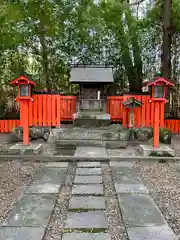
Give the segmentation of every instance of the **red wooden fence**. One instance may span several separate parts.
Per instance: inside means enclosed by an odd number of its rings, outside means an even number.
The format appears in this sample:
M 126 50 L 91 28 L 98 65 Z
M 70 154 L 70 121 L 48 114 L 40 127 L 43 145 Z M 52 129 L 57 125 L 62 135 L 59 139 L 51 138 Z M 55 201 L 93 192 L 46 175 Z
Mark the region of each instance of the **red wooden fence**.
M 113 121 L 122 121 L 124 127 L 127 127 L 128 125 L 129 114 L 128 110 L 123 107 L 123 102 L 130 98 L 134 98 L 139 101 L 143 103 L 142 107 L 135 108 L 134 111 L 134 119 L 135 127 L 140 127 L 149 126 L 147 127 L 153 126 L 154 118 L 152 108 L 154 108 L 154 103 L 150 103 L 150 96 L 138 95 L 125 95 L 123 96 L 112 96 L 107 98 L 107 103 L 108 101 L 107 108 L 107 112 L 110 113 L 112 122 Z M 163 127 L 164 125 L 164 109 L 162 104 L 160 110 L 161 108 L 160 114 L 161 118 L 160 122 L 160 126 Z
M 123 96 L 112 96 L 107 98 L 108 105 L 107 112 L 110 113 L 112 122 L 113 121 L 121 121 L 124 123 L 128 124 L 128 112 L 123 106 L 123 102 L 132 97 L 142 102 L 143 103 L 142 107 L 136 108 L 134 111 L 134 117 L 135 127 L 146 126 L 152 126 L 151 111 L 152 104 L 149 103 L 150 97 L 151 96 L 145 96 L 129 95 L 125 95 Z
M 33 95 L 34 101 L 35 102 L 29 103 L 29 125 L 40 126 L 59 126 L 61 121 L 72 120 L 73 115 L 76 111 L 76 97 L 74 96 L 47 95 L 41 94 L 43 95 Z M 128 123 L 128 111 L 124 109 L 123 105 L 123 101 L 127 100 L 128 98 L 133 97 L 142 102 L 143 102 L 143 106 L 135 109 L 135 127 L 148 126 L 153 126 L 153 121 L 154 117 L 151 110 L 155 106 L 149 102 L 151 96 L 124 95 L 126 96 L 111 96 L 107 98 L 107 104 L 106 109 L 108 113 L 110 113 L 112 121 L 123 121 L 126 127 Z M 14 127 L 20 126 L 20 120 L 0 120 L 0 132 L 11 132 Z M 161 121 L 160 126 L 166 127 L 174 133 L 180 133 L 180 120 L 164 120 L 164 117 Z M 161 110 L 160 115 L 163 116 L 164 109 L 162 107 Z
M 60 121 L 65 121 L 72 120 L 73 115 L 76 111 L 76 97 L 74 96 L 49 95 L 40 94 L 38 95 L 34 95 L 33 97 L 34 101 L 29 103 L 29 126 L 60 126 Z M 0 132 L 11 132 L 13 128 L 14 128 L 21 125 L 19 120 L 0 120 Z
M 143 103 L 142 107 L 136 108 L 134 112 L 135 127 L 152 126 L 153 126 L 154 121 L 154 117 L 153 112 L 154 104 L 149 102 L 150 100 L 150 96 L 138 95 L 140 96 L 134 95 L 125 95 L 123 96 L 111 96 L 107 98 L 107 112 L 110 113 L 112 122 L 113 121 L 122 121 L 124 124 L 125 122 L 124 127 L 127 127 L 128 123 L 129 115 L 128 111 L 124 109 L 123 104 L 123 102 L 132 97 L 142 102 Z M 177 134 L 180 133 L 180 120 L 168 119 L 164 119 L 164 110 L 163 105 L 161 105 L 160 112 L 161 119 L 160 121 L 160 125 L 161 127 L 165 127 L 172 131 L 172 132 Z
M 29 102 L 29 125 L 42 126 L 58 126 L 60 125 L 60 121 L 68 120 L 72 120 L 73 115 L 76 111 L 76 98 L 75 96 L 71 96 L 51 95 L 35 95 L 33 96 L 34 102 Z
M 13 128 L 15 128 L 20 125 L 20 120 L 0 120 L 0 132 L 11 132 Z
M 172 131 L 172 132 L 177 134 L 180 133 L 180 120 L 172 119 L 165 119 L 165 127 Z
M 118 122 L 122 120 L 123 114 L 123 96 L 109 96 L 107 99 L 106 105 L 106 109 L 107 113 L 109 113 L 111 116 L 111 120 L 114 121 L 118 121 Z

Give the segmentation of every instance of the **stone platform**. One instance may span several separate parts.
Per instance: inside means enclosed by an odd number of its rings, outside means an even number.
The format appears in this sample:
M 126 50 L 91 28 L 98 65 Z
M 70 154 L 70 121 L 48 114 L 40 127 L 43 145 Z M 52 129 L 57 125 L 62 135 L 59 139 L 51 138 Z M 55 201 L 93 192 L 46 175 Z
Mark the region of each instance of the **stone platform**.
M 127 143 L 124 141 L 109 141 L 103 140 L 105 141 L 99 140 L 90 140 L 86 139 L 82 140 L 78 139 L 66 140 L 68 139 L 63 139 L 58 141 L 57 140 L 56 145 L 62 146 L 61 147 L 65 146 L 66 147 L 70 146 L 79 147 L 79 146 L 82 147 L 82 146 L 87 147 L 85 146 L 94 147 L 105 147 L 109 149 L 123 149 L 127 147 Z
M 170 146 L 164 145 L 160 145 L 159 148 L 154 148 L 153 146 L 149 145 L 140 145 L 139 149 L 142 155 L 145 156 L 158 156 L 162 157 L 163 156 L 167 156 L 174 157 L 175 155 L 175 154 L 174 150 L 169 147 Z
M 123 131 L 119 132 L 120 127 L 113 127 L 113 126 L 97 128 L 93 127 L 89 128 L 77 127 L 63 127 L 52 129 L 50 136 L 48 140 L 49 143 L 56 143 L 63 146 L 68 145 L 80 146 L 103 147 L 114 149 L 125 148 L 127 147 L 127 133 Z
M 42 150 L 42 146 L 44 145 L 40 144 L 32 144 L 32 143 L 29 145 L 24 145 L 19 143 L 14 145 L 8 149 L 8 154 L 11 155 L 38 155 L 40 154 Z

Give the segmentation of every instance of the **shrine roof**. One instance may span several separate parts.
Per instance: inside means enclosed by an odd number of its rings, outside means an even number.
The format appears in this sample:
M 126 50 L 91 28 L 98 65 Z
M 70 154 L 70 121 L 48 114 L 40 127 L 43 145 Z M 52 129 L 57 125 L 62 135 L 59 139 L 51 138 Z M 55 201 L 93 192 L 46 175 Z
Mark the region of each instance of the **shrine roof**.
M 99 66 L 93 65 L 95 66 L 89 65 L 90 66 L 86 65 L 87 66 L 81 65 L 77 65 L 79 66 L 74 66 L 71 68 L 70 75 L 70 82 L 73 83 L 112 83 L 114 82 L 113 78 L 113 74 L 112 67 Z

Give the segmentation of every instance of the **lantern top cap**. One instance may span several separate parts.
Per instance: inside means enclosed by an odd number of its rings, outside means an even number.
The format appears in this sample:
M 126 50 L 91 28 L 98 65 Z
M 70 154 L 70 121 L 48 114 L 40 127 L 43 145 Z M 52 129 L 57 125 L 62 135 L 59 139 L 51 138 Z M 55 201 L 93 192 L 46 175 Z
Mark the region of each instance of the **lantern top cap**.
M 28 84 L 34 86 L 37 84 L 32 80 L 32 76 L 25 72 L 21 74 L 20 75 L 20 76 L 10 82 L 10 84 L 14 85 L 18 85 L 20 83 Z
M 156 77 L 154 81 L 150 82 L 147 83 L 146 86 L 150 86 L 161 85 L 163 86 L 164 85 L 168 87 L 174 87 L 175 85 L 175 84 L 167 79 L 166 79 L 162 77 Z
M 132 98 L 129 99 L 123 102 L 123 105 L 128 108 L 131 104 L 134 104 L 134 108 L 137 107 L 141 106 L 144 104 L 142 102 L 137 100 L 138 99 Z

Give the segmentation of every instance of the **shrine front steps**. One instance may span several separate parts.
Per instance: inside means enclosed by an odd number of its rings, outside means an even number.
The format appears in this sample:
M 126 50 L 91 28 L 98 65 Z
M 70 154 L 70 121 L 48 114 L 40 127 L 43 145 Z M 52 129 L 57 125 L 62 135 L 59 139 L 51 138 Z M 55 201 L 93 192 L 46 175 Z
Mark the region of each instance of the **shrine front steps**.
M 74 114 L 73 116 L 74 118 L 73 122 L 74 126 L 84 126 L 89 127 L 94 126 L 98 127 L 105 126 L 109 126 L 110 124 L 110 115 L 101 111 L 89 110 L 85 110 Z
M 57 129 L 52 129 L 50 136 L 48 140 L 49 143 L 55 143 L 59 145 L 60 146 L 88 146 L 95 146 L 99 147 L 103 146 L 109 148 L 126 148 L 127 146 L 127 141 L 123 140 L 119 140 L 118 141 L 117 136 L 113 135 L 113 133 L 99 128 L 95 129 L 78 128 L 77 126 L 77 128 L 69 129 L 65 129 L 61 128 Z
M 98 127 L 105 126 L 109 126 L 110 124 L 110 120 L 106 119 L 101 119 L 93 118 L 95 119 L 85 118 L 76 118 L 78 119 L 74 119 L 73 124 L 76 126 L 84 126 L 89 127 L 94 126 Z
M 64 139 L 56 141 L 56 146 L 59 147 L 83 147 L 81 146 L 87 147 L 85 146 L 92 147 L 105 147 L 109 149 L 123 149 L 127 147 L 127 142 L 125 141 L 111 141 L 91 140 L 85 139 L 87 140 L 74 139 L 70 140 L 68 139 L 66 140 Z

